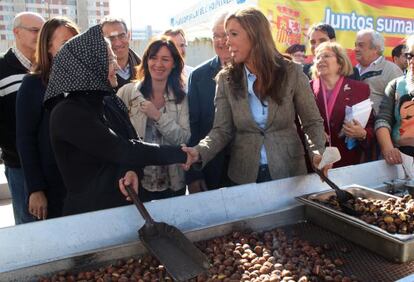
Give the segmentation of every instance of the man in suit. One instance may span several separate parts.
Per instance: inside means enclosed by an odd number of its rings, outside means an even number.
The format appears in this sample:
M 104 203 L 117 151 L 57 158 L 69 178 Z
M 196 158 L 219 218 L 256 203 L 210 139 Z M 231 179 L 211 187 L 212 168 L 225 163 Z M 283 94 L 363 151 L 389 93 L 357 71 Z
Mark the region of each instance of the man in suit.
M 216 54 L 216 56 L 197 67 L 192 73 L 189 79 L 189 93 L 188 91 L 191 137 L 189 146 L 193 146 L 206 136 L 212 127 L 214 119 L 214 113 L 215 111 L 214 102 L 216 83 L 214 79 L 217 74 L 221 69 L 231 58 L 229 50 L 226 44 L 227 37 L 224 28 L 224 22 L 227 12 L 217 17 L 213 24 L 212 33 L 213 46 Z M 201 171 L 189 171 L 187 174 L 187 183 L 189 186 L 189 191 L 192 193 L 208 189 L 214 189 L 230 185 L 227 179 L 227 166 L 228 162 L 225 150 L 223 150 Z
M 45 20 L 38 13 L 22 12 L 15 16 L 13 24 L 13 32 L 15 39 L 15 46 L 11 48 L 4 54 L 0 55 L 0 145 L 2 152 L 2 156 L 5 166 L 5 172 L 12 198 L 13 211 L 16 224 L 26 223 L 35 220 L 28 212 L 26 201 L 28 196 L 24 186 L 24 177 L 19 158 L 16 145 L 16 114 L 15 110 L 16 104 L 16 95 L 25 74 L 31 69 L 35 59 L 35 54 L 38 34 Z
M 112 49 L 117 57 L 117 61 L 119 68 L 116 73 L 118 85 L 115 89 L 117 90 L 134 79 L 136 73 L 134 68 L 141 63 L 141 59 L 133 50 L 129 48 L 129 42 L 131 38 L 131 34 L 129 30 L 128 32 L 127 26 L 124 20 L 119 18 L 105 17 L 101 22 L 102 29 L 104 36 L 110 40 Z

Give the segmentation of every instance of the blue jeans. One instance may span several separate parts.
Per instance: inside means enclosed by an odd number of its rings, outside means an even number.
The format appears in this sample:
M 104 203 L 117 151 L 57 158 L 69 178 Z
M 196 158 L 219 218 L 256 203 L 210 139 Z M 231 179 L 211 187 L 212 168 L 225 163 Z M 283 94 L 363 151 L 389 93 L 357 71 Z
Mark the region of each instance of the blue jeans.
M 16 225 L 19 224 L 26 223 L 34 221 L 34 217 L 28 212 L 28 194 L 25 188 L 24 183 L 24 178 L 23 169 L 19 168 L 13 168 L 5 166 L 5 173 L 8 183 L 8 185 L 12 198 L 13 211 Z

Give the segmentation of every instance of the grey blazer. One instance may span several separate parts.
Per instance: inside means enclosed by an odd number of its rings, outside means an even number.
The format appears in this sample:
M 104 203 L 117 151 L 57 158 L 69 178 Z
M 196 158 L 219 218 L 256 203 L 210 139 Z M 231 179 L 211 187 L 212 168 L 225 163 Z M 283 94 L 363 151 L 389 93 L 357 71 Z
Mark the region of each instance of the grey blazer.
M 261 146 L 264 144 L 266 150 L 269 169 L 272 179 L 277 179 L 299 175 L 307 172 L 303 145 L 298 134 L 295 119 L 298 114 L 307 138 L 306 142 L 311 160 L 315 153 L 322 154 L 325 146 L 325 137 L 323 123 L 308 81 L 300 66 L 287 61 L 287 86 L 282 90 L 285 91 L 281 106 L 268 97 L 268 117 L 266 127 L 263 131 L 253 119 L 250 109 L 248 97 L 246 75 L 241 83 L 244 87 L 240 96 L 236 96 L 229 84 L 230 77 L 228 72 L 224 71 L 219 74 L 215 98 L 216 110 L 213 128 L 205 138 L 195 147 L 200 153 L 203 166 L 207 163 L 231 141 L 231 156 L 228 173 L 231 180 L 238 184 L 242 184 L 256 182 L 259 168 Z

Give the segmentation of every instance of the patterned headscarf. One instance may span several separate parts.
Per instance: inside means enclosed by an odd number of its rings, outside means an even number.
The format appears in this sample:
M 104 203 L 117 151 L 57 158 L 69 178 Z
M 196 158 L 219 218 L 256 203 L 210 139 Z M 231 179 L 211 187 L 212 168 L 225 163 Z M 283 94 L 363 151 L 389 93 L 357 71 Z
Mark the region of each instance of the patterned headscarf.
M 113 92 L 108 79 L 109 64 L 107 47 L 108 45 L 104 39 L 100 24 L 90 28 L 85 32 L 73 38 L 65 44 L 57 54 L 54 60 L 51 73 L 44 100 L 44 102 L 52 98 L 74 91 L 98 91 Z

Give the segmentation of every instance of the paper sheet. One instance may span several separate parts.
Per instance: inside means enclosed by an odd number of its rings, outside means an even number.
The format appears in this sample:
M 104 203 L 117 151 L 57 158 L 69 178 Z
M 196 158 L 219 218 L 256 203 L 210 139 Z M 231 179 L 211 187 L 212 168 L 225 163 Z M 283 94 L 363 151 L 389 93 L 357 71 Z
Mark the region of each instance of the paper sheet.
M 352 106 L 353 107 L 347 106 L 345 108 L 345 121 L 348 122 L 352 121 L 353 119 L 358 121 L 361 125 L 364 129 L 365 128 L 369 119 L 372 109 L 372 104 L 373 104 L 370 99 L 367 99 L 363 101 Z

